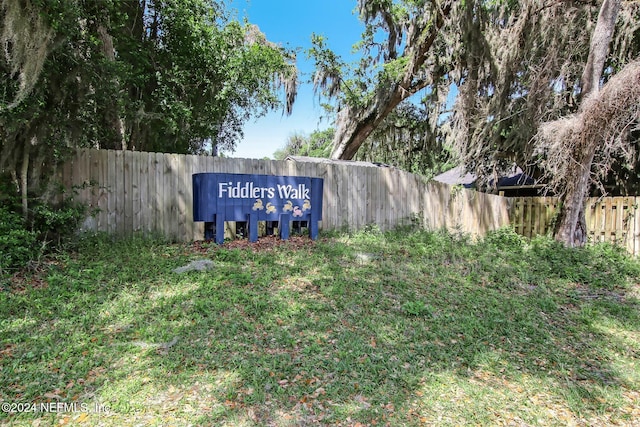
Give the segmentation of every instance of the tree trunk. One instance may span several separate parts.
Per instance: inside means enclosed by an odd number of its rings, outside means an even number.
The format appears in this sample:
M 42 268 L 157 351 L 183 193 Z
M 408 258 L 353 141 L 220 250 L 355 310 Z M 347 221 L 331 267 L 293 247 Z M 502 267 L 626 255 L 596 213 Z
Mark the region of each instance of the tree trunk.
M 572 134 L 581 140 L 574 144 L 574 152 L 572 156 L 575 162 L 570 168 L 571 173 L 567 178 L 575 177 L 575 181 L 568 184 L 566 192 L 562 198 L 560 221 L 555 231 L 555 239 L 569 247 L 583 246 L 587 240 L 585 212 L 585 204 L 589 189 L 591 169 L 595 153 L 598 146 L 602 141 L 596 138 L 586 138 L 583 132 L 576 132 Z M 582 101 L 579 113 L 583 113 L 588 98 L 596 96 L 599 89 L 599 85 L 620 6 L 620 0 L 604 0 L 601 7 L 595 29 L 592 36 L 588 58 L 582 77 Z
M 421 73 L 429 52 L 435 42 L 440 29 L 444 26 L 446 18 L 450 15 L 454 1 L 447 1 L 439 6 L 434 6 L 433 15 L 410 28 L 407 37 L 407 43 L 403 56 L 409 59 L 408 63 L 403 75 L 395 82 L 380 82 L 376 88 L 373 101 L 364 107 L 355 107 L 347 105 L 339 114 L 331 158 L 349 160 L 353 158 L 364 141 L 400 102 L 416 93 L 430 84 L 429 78 L 415 79 Z
M 366 139 L 395 107 L 403 100 L 402 93 L 396 90 L 390 93 L 380 102 L 376 102 L 374 106 L 365 111 L 354 111 L 350 107 L 338 113 L 337 128 L 334 138 L 334 146 L 331 158 L 336 159 L 351 160 L 355 155 L 360 147 Z
M 570 169 L 574 173 L 570 174 L 576 177 L 576 181 L 570 186 L 565 194 L 561 199 L 561 207 L 560 220 L 555 231 L 555 239 L 560 242 L 564 243 L 566 247 L 578 247 L 582 246 L 586 243 L 587 237 L 585 210 L 585 200 L 588 194 L 590 183 L 590 171 L 593 161 L 597 145 L 597 143 L 591 142 L 582 154 L 581 158 L 577 159 Z
M 107 101 L 108 105 L 106 106 L 105 113 L 107 124 L 112 130 L 114 137 L 111 148 L 126 150 L 127 146 L 125 135 L 125 127 L 124 122 L 119 113 L 117 100 L 120 84 L 115 78 L 113 82 L 115 95 Z M 103 24 L 99 24 L 97 29 L 102 45 L 103 54 L 110 62 L 115 62 L 115 54 L 112 36 L 108 32 L 106 28 Z
M 28 218 L 28 176 L 29 164 L 31 141 L 26 141 L 26 142 L 23 148 L 23 156 L 21 168 L 20 179 L 21 200 L 22 204 L 22 212 L 25 222 Z
M 581 93 L 582 99 L 594 91 L 598 91 L 602 73 L 615 27 L 615 24 L 620 7 L 620 0 L 604 0 L 600 10 L 596 26 L 593 33 L 590 45 L 590 49 L 586 65 L 581 78 Z
M 148 135 L 150 126 L 146 117 L 147 105 L 155 88 L 155 79 L 151 79 L 141 86 L 135 83 L 130 83 L 124 88 L 130 101 L 137 105 L 137 110 L 128 119 L 125 127 L 128 145 L 131 150 L 138 151 L 146 151 L 150 149 L 148 145 L 149 141 Z M 154 45 L 158 43 L 160 25 L 158 11 L 152 2 L 148 5 L 148 0 L 127 0 L 121 2 L 127 17 L 126 23 L 127 35 L 137 42 L 144 46 L 150 43 Z M 154 75 L 156 65 L 149 64 L 145 71 L 149 75 Z M 144 22 L 149 19 L 147 29 Z

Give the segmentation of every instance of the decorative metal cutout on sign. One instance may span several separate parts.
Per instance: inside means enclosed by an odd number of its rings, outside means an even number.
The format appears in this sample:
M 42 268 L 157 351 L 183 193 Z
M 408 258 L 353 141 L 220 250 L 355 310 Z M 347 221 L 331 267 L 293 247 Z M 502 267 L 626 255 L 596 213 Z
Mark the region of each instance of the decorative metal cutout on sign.
M 318 233 L 318 223 L 322 217 L 322 205 L 323 179 L 317 178 L 290 176 L 277 176 L 221 173 L 200 173 L 192 175 L 193 193 L 193 209 L 194 221 L 205 221 L 205 238 L 209 239 L 215 237 L 215 241 L 220 244 L 224 242 L 224 221 L 247 222 L 249 230 L 249 240 L 253 242 L 257 241 L 257 221 L 267 221 L 267 229 L 272 229 L 277 223 L 281 239 L 288 239 L 291 221 L 303 221 L 308 223 L 310 237 L 316 240 Z

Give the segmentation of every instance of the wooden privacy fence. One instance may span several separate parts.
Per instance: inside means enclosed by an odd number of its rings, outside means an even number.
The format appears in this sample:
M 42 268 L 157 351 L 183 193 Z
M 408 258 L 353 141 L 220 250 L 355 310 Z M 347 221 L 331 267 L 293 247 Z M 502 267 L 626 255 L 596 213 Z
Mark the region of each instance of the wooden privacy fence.
M 322 230 L 348 229 L 355 230 L 374 223 L 383 230 L 414 222 L 428 229 L 446 228 L 477 235 L 509 224 L 508 202 L 501 197 L 453 187 L 435 182 L 428 182 L 421 177 L 393 168 L 367 163 L 298 158 L 281 161 L 219 158 L 219 157 L 105 150 L 81 149 L 63 166 L 60 178 L 66 187 L 79 189 L 77 198 L 95 211 L 85 224 L 96 230 L 115 234 L 160 233 L 175 241 L 189 241 L 203 239 L 203 223 L 193 223 L 191 177 L 193 173 L 213 172 L 319 177 L 324 179 Z
M 415 222 L 427 229 L 445 228 L 475 235 L 483 235 L 490 230 L 510 224 L 518 234 L 530 237 L 551 232 L 556 214 L 558 202 L 556 198 L 542 197 L 507 198 L 459 188 L 436 182 L 427 182 L 424 178 L 393 168 L 362 162 L 331 161 L 323 159 L 295 158 L 282 161 L 220 158 L 216 157 L 123 151 L 82 149 L 63 166 L 60 178 L 66 188 L 75 188 L 78 194 L 75 199 L 90 206 L 92 215 L 85 223 L 94 230 L 127 235 L 135 232 L 161 234 L 177 242 L 203 239 L 203 223 L 193 223 L 191 177 L 193 173 L 210 172 L 319 177 L 324 179 L 322 230 L 358 229 L 374 223 L 383 231 Z M 625 247 L 632 255 L 640 255 L 640 197 L 588 198 L 586 217 L 589 239 L 593 242 L 607 241 Z
M 638 210 L 639 197 L 609 197 L 605 198 L 588 198 L 585 213 L 589 242 L 610 242 L 623 247 L 631 254 L 640 255 L 640 214 Z M 523 197 L 510 199 L 510 215 L 511 223 L 517 233 L 530 237 L 551 233 L 555 224 L 559 199 L 550 197 Z

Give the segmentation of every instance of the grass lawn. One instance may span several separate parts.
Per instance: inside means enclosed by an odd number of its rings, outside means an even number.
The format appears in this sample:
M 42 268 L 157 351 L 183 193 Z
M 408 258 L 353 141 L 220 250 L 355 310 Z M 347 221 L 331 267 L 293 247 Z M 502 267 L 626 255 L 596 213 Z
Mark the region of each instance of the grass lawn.
M 262 426 L 336 425 L 347 426 L 374 425 L 640 425 L 640 264 L 607 245 L 569 251 L 544 238 L 526 242 L 508 230 L 499 230 L 478 243 L 443 232 L 401 231 L 382 233 L 370 230 L 352 234 L 325 234 L 315 243 L 299 236 L 286 243 L 264 238 L 256 245 L 174 244 L 138 239 L 113 241 L 103 237 L 84 240 L 76 253 L 57 255 L 45 268 L 6 279 L 0 297 L 0 425 L 171 426 L 197 425 Z M 213 261 L 211 270 L 175 274 L 173 270 L 199 258 Z

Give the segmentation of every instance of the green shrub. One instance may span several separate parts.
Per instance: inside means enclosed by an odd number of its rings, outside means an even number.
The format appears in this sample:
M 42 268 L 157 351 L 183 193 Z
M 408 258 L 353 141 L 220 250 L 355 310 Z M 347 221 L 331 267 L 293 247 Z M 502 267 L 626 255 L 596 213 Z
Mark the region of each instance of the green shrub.
M 625 286 L 629 277 L 640 277 L 640 266 L 623 248 L 607 243 L 597 243 L 593 245 L 588 245 L 583 248 L 567 248 L 562 244 L 549 237 L 542 237 L 538 236 L 531 240 L 530 251 L 530 263 L 538 269 L 543 269 L 548 276 L 588 285 L 599 288 L 611 289 L 618 286 Z
M 0 273 L 4 274 L 9 271 L 22 267 L 29 261 L 35 258 L 39 255 L 39 245 L 36 244 L 38 234 L 27 229 L 21 216 L 5 207 L 0 208 L 0 209 Z
M 502 251 L 520 254 L 524 251 L 525 245 L 525 239 L 514 231 L 512 227 L 502 227 L 498 229 L 488 232 L 484 239 L 484 243 L 497 249 Z
M 31 214 L 31 229 L 38 234 L 38 239 L 47 244 L 53 243 L 53 247 L 61 247 L 69 243 L 73 238 L 79 226 L 80 222 L 84 217 L 86 212 L 86 208 L 78 203 L 74 203 L 71 199 L 66 199 L 63 203 L 58 206 L 54 206 L 42 203 L 36 204 L 33 208 Z
M 23 219 L 21 199 L 10 177 L 3 174 L 0 178 L 0 201 L 3 205 L 0 209 L 0 275 L 24 267 L 29 261 L 38 259 L 44 252 L 67 247 L 75 238 L 79 223 L 85 215 L 87 208 L 77 203 L 73 202 L 71 198 L 65 198 L 62 203 L 55 205 L 48 204 L 36 198 L 29 199 L 27 220 Z

